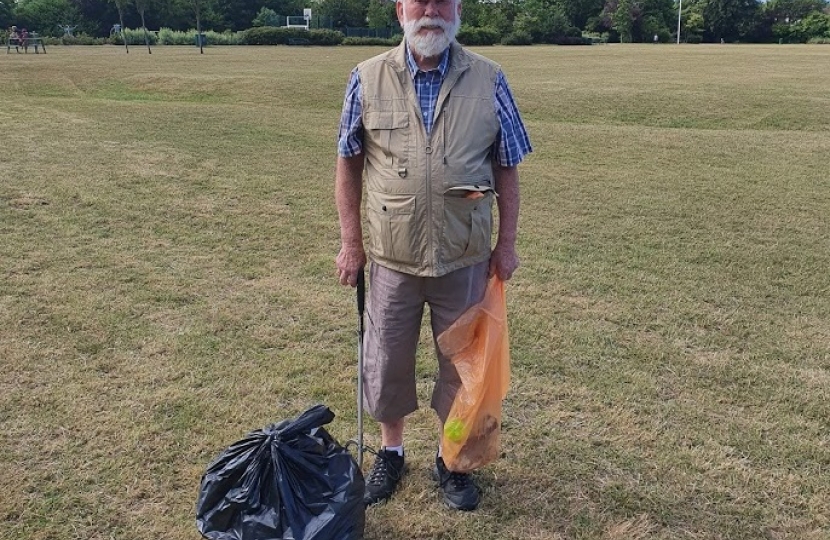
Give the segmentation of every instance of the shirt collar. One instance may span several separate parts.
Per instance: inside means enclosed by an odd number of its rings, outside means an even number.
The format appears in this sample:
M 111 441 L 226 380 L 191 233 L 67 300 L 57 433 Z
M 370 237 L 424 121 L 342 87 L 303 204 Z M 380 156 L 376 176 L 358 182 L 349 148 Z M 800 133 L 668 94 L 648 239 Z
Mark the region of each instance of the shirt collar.
M 407 43 L 406 46 L 406 62 L 411 75 L 414 78 L 420 70 Z M 441 60 L 437 68 L 440 73 L 442 79 L 445 77 L 448 70 L 449 62 L 449 54 L 451 47 L 447 47 L 441 55 Z

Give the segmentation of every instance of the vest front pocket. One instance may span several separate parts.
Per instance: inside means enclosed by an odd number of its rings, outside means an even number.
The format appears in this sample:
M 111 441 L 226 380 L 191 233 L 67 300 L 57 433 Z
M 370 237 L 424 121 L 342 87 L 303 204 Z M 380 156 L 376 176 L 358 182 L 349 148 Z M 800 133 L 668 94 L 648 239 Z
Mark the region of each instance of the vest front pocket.
M 444 223 L 440 254 L 442 263 L 451 263 L 463 258 L 473 258 L 490 252 L 490 238 L 492 230 L 492 209 L 493 191 L 482 192 L 480 197 L 464 196 L 471 192 L 448 190 L 444 198 Z
M 363 117 L 365 144 L 374 144 L 382 150 L 386 162 L 377 166 L 393 168 L 406 165 L 409 141 L 409 116 L 407 112 L 372 111 L 364 113 Z
M 399 195 L 371 192 L 367 193 L 367 213 L 370 241 L 370 253 L 379 260 L 393 262 L 412 264 L 417 262 L 419 250 L 418 231 L 415 218 L 416 200 L 414 195 Z

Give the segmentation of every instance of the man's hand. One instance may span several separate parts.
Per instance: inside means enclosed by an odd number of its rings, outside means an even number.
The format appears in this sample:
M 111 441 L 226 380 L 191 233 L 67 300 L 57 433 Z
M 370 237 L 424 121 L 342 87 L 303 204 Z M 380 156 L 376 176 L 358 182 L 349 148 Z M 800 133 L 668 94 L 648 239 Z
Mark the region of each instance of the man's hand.
M 496 275 L 503 281 L 508 281 L 512 276 L 515 271 L 520 265 L 520 261 L 514 246 L 505 247 L 499 244 L 497 244 L 491 255 L 489 266 L 489 277 Z
M 518 178 L 518 171 L 516 167 L 503 167 L 493 164 L 496 191 L 500 194 L 497 201 L 499 213 L 498 239 L 496 245 L 491 254 L 489 270 L 489 276 L 497 275 L 502 281 L 508 281 L 519 266 L 519 259 L 515 247 L 518 224 L 518 217 L 520 202 Z
M 367 261 L 365 253 L 362 245 L 352 246 L 342 245 L 339 253 L 336 258 L 336 263 L 338 274 L 338 279 L 342 285 L 356 287 L 358 274 L 363 271 Z

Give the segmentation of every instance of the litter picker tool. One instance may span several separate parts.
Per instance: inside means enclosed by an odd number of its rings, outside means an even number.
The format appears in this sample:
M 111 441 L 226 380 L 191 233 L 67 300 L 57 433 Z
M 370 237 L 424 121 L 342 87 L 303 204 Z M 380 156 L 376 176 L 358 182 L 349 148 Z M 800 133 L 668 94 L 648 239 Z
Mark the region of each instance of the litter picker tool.
M 356 293 L 358 317 L 358 332 L 357 349 L 358 355 L 357 376 L 357 427 L 358 431 L 357 440 L 358 465 L 362 468 L 364 447 L 363 440 L 363 373 L 364 353 L 363 349 L 364 327 L 365 295 L 365 283 L 364 270 L 362 267 L 357 275 Z

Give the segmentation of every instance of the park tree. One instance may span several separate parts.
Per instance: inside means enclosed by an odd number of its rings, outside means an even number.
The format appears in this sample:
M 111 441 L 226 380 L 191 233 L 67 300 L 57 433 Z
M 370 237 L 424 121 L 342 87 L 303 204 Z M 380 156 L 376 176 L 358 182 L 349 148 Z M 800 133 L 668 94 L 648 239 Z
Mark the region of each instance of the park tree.
M 702 12 L 703 7 L 702 3 L 697 5 L 692 5 L 689 9 L 685 8 L 682 12 L 681 27 L 681 34 L 680 39 L 687 42 L 701 42 L 705 28 L 705 23 Z
M 134 0 L 135 7 L 140 15 L 142 27 L 146 45 L 148 50 L 148 54 L 152 54 L 148 32 L 146 27 L 146 23 L 145 14 L 148 8 L 149 0 Z
M 821 13 L 828 5 L 822 0 L 769 0 L 761 6 L 759 17 L 759 24 L 762 31 L 761 35 L 757 36 L 759 41 L 783 40 L 789 42 L 798 42 L 810 39 L 803 34 L 804 27 L 800 26 L 801 21 L 814 13 Z
M 317 0 L 265 0 L 263 6 L 274 11 L 277 15 L 281 17 L 281 21 L 284 21 L 286 16 L 299 16 L 303 14 L 303 8 L 311 8 L 316 11 Z
M 228 29 L 232 31 L 239 31 L 244 30 L 250 27 L 253 20 L 256 16 L 263 4 L 260 0 L 222 0 L 215 2 L 215 10 L 220 20 L 219 28 L 215 28 L 215 30 L 223 30 Z M 264 6 L 270 8 L 279 13 L 279 10 L 271 6 Z M 203 2 L 206 0 L 198 0 Z
M 185 31 L 195 27 L 195 20 L 193 7 L 189 0 L 161 0 L 153 3 L 151 12 L 148 15 L 148 23 L 153 27 L 152 21 L 155 21 L 158 27 L 164 27 L 179 31 Z M 204 14 L 201 18 L 203 25 L 205 20 Z
M 114 22 L 118 20 L 118 15 L 117 10 L 114 4 L 107 0 L 69 0 L 74 5 L 80 16 L 79 24 L 76 31 L 85 33 L 89 35 L 98 36 L 107 35 Z
M 124 18 L 124 14 L 129 4 L 129 0 L 112 0 L 115 4 L 118 10 L 120 25 L 120 30 L 122 38 L 124 42 L 125 48 L 127 55 L 129 52 L 128 41 L 126 37 L 125 31 Z
M 141 18 L 138 10 L 125 5 L 123 13 L 119 14 L 117 5 L 114 0 L 69 0 L 81 14 L 81 20 L 76 31 L 98 36 L 109 35 L 113 29 L 114 23 L 121 24 L 125 28 L 141 28 Z M 185 30 L 192 27 L 189 15 L 189 10 L 183 8 L 178 0 L 152 0 L 145 14 L 147 28 L 158 28 L 162 26 L 179 30 Z
M 492 3 L 493 15 L 497 22 L 493 26 L 500 30 L 503 35 L 509 35 L 514 29 L 516 20 L 522 11 L 523 0 L 501 0 L 500 2 Z
M 67 0 L 21 0 L 17 5 L 14 11 L 14 19 L 19 27 L 26 28 L 31 32 L 33 31 L 45 36 L 59 36 L 63 33 L 61 29 L 63 25 L 76 25 L 80 19 L 80 15 L 75 7 Z
M 523 7 L 523 11 L 516 19 L 515 24 L 516 30 L 530 34 L 534 42 L 541 43 L 554 43 L 563 37 L 581 33 L 573 27 L 563 9 L 557 2 L 559 0 L 525 0 Z
M 176 25 L 166 25 L 171 28 L 178 30 L 186 30 L 195 27 L 198 35 L 202 36 L 203 28 L 207 25 L 212 26 L 214 30 L 223 28 L 220 15 L 216 13 L 215 4 L 215 0 L 174 0 L 170 2 L 162 2 L 159 6 L 167 6 L 171 13 L 175 14 L 176 21 L 178 21 Z M 203 44 L 200 38 L 198 42 L 200 49 L 200 53 L 203 54 Z
M 653 36 L 658 36 L 659 41 L 668 41 L 671 36 L 671 25 L 675 18 L 675 9 L 672 0 L 608 0 L 602 13 L 600 29 L 606 29 L 611 30 L 618 35 L 621 42 L 652 42 Z
M 361 27 L 365 25 L 368 5 L 362 0 L 321 0 L 319 7 L 320 12 L 325 16 L 329 17 L 334 27 Z
M 268 26 L 282 26 L 286 16 L 298 16 L 302 14 L 305 6 L 302 0 L 268 0 L 260 9 L 256 16 L 251 23 L 251 26 L 257 27 Z
M 206 7 L 206 0 L 188 0 L 189 5 L 193 11 L 196 24 L 198 42 L 200 50 L 200 54 L 204 54 L 204 44 L 202 38 L 202 20 L 204 11 Z
M 669 41 L 676 23 L 677 11 L 673 0 L 642 0 L 641 5 L 641 16 L 635 28 L 635 41 L 650 42 L 656 34 L 661 42 Z
M 13 0 L 0 0 L 0 29 L 6 29 L 13 24 L 13 3 L 12 5 Z
M 398 22 L 396 12 L 395 3 L 382 0 L 369 0 L 366 15 L 368 27 L 378 29 L 387 28 L 397 26 Z
M 810 14 L 816 12 L 820 12 L 827 7 L 827 3 L 822 0 L 768 0 L 762 7 L 764 13 L 769 15 L 777 22 L 795 22 L 804 18 Z
M 612 0 L 606 3 L 606 8 L 610 8 L 609 10 L 611 22 L 611 26 L 620 37 L 620 43 L 630 43 L 633 41 L 634 29 L 634 24 L 640 15 L 640 4 L 635 0 Z
M 598 16 L 602 12 L 604 5 L 603 0 L 559 0 L 560 5 L 572 25 L 578 28 L 582 29 L 586 28 L 589 20 Z
M 731 42 L 738 41 L 751 34 L 754 29 L 759 8 L 758 0 L 707 0 L 703 9 L 703 15 L 705 23 L 705 38 L 710 41 L 717 42 L 722 41 Z
M 202 20 L 204 8 L 204 0 L 191 0 L 191 5 L 193 9 L 196 23 L 197 35 L 198 42 L 200 51 L 200 54 L 204 54 L 204 47 L 205 43 L 202 37 Z
M 824 13 L 820 11 L 815 11 L 808 14 L 794 23 L 791 28 L 790 33 L 790 37 L 791 41 L 800 42 L 806 42 L 813 38 L 821 38 L 830 37 L 830 15 Z
M 510 34 L 514 30 L 513 25 L 519 10 L 516 2 L 509 0 L 503 0 L 498 2 L 487 0 L 469 0 L 463 3 L 462 19 L 464 24 L 474 27 L 483 28 L 492 28 L 502 35 Z
M 252 22 L 252 27 L 275 27 L 280 26 L 281 18 L 273 9 L 262 7 Z
M 487 26 L 485 20 L 486 16 L 483 11 L 484 3 L 477 0 L 470 0 L 463 2 L 462 23 L 472 27 L 482 27 Z

